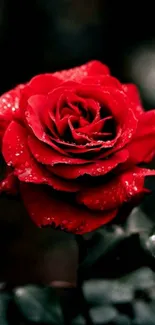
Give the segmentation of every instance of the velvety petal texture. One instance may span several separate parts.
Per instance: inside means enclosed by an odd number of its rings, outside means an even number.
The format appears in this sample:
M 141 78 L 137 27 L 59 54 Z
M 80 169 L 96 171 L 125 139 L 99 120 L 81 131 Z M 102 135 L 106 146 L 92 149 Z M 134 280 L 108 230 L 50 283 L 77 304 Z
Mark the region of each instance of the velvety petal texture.
M 36 224 L 40 226 L 46 226 L 48 225 L 59 226 L 63 229 L 71 231 L 75 233 L 80 234 L 91 231 L 104 224 L 110 221 L 115 217 L 117 213 L 117 209 L 111 210 L 107 212 L 94 212 L 87 209 L 81 209 L 81 207 L 71 202 L 61 200 L 61 204 L 58 195 L 56 198 L 39 186 L 23 184 L 21 184 L 21 192 L 24 203 L 27 208 L 30 215 Z
M 117 79 L 111 76 L 108 67 L 97 61 L 92 61 L 78 67 L 54 73 L 48 73 L 36 76 L 25 85 L 21 85 L 0 97 L 0 135 L 2 150 L 2 154 L 6 164 L 6 171 L 5 176 L 0 183 L 0 192 L 5 192 L 13 194 L 20 193 L 28 213 L 39 227 L 46 226 L 59 227 L 64 230 L 80 234 L 91 231 L 100 226 L 112 220 L 118 213 L 121 207 L 136 202 L 147 191 L 144 187 L 145 176 L 155 175 L 155 171 L 140 167 L 140 163 L 148 163 L 155 155 L 155 111 L 144 112 L 136 86 L 129 84 L 125 85 L 120 83 Z
M 5 130 L 9 124 L 14 118 L 18 118 L 19 114 L 19 108 L 20 92 L 23 87 L 24 89 L 24 85 L 19 85 L 14 89 L 4 94 L 0 97 L 0 142 L 2 141 L 2 137 L 3 137 Z

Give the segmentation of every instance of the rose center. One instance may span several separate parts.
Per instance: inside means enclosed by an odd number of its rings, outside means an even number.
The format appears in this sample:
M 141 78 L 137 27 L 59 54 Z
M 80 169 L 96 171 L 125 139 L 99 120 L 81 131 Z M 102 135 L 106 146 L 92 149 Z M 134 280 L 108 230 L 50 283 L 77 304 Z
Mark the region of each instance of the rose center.
M 107 107 L 103 106 L 101 106 L 100 111 L 100 116 L 101 120 L 105 120 L 103 121 L 105 122 L 103 126 L 102 131 L 106 136 L 107 141 L 108 140 L 111 140 L 115 138 L 117 132 L 116 127 L 116 122 L 110 111 Z
M 89 143 L 99 145 L 99 142 L 105 141 L 104 142 L 112 140 L 116 137 L 116 122 L 109 108 L 105 105 L 100 105 L 100 103 L 90 98 L 81 98 L 78 100 L 69 100 L 62 101 L 58 108 L 57 106 L 55 112 L 53 119 L 53 128 L 55 136 L 59 138 L 64 142 L 75 143 L 82 145 Z

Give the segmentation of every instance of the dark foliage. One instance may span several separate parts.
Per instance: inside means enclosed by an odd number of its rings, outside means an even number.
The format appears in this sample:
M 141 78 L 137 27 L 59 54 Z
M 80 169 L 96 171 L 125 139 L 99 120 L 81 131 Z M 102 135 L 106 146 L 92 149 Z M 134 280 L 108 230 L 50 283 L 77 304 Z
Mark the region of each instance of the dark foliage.
M 50 263 L 50 274 L 47 263 L 44 263 L 44 272 L 48 270 L 50 278 L 51 286 L 28 284 L 22 285 L 22 281 L 30 281 L 30 275 L 32 270 L 30 267 L 28 279 L 22 268 L 20 270 L 21 273 L 20 280 L 15 275 L 13 283 L 12 277 L 6 278 L 3 276 L 4 283 L 1 283 L 0 304 L 0 324 L 31 324 L 54 324 L 76 325 L 87 324 L 89 325 L 106 324 L 116 325 L 115 324 L 153 325 L 155 320 L 155 275 L 154 270 L 155 266 L 154 259 L 155 248 L 153 230 L 153 223 L 150 217 L 143 212 L 141 208 L 135 208 L 125 222 L 120 225 L 119 223 L 106 226 L 86 235 L 74 237 L 57 230 L 42 230 L 50 233 L 51 237 L 46 238 L 46 245 L 43 247 L 45 256 L 48 248 Z M 33 275 L 32 282 L 36 279 L 44 281 L 41 265 L 38 267 Z M 78 243 L 80 255 L 78 274 L 77 287 L 74 286 L 77 263 L 77 255 L 76 242 Z M 55 287 L 55 279 L 64 281 L 71 284 L 72 287 L 61 288 Z M 41 248 L 43 239 L 39 241 L 39 247 L 36 238 L 36 234 L 34 231 L 33 236 L 33 240 L 35 251 Z M 31 263 L 36 253 L 29 250 L 30 260 L 25 263 Z M 53 269 L 57 270 L 63 266 L 63 272 L 57 276 L 57 272 L 53 273 Z M 62 264 L 66 258 L 69 262 L 68 255 L 69 253 L 71 264 Z M 10 236 L 11 245 L 16 240 Z M 21 258 L 18 251 L 16 258 Z M 16 252 L 12 252 L 12 260 Z M 59 257 L 54 260 L 54 256 Z M 75 264 L 72 260 L 76 260 Z M 18 275 L 19 270 L 16 269 Z M 40 275 L 39 279 L 38 271 Z

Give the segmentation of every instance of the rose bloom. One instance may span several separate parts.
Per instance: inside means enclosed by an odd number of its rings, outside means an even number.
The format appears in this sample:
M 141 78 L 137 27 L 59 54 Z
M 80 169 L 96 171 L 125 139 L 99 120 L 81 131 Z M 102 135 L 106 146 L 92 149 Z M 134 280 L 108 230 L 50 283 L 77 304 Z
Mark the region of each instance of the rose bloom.
M 50 74 L 44 74 L 36 76 L 26 84 L 19 86 L 0 97 L 0 131 L 2 154 L 6 163 L 6 174 L 1 184 L 0 189 L 10 193 L 19 191 L 25 206 L 29 214 L 38 226 L 54 226 L 79 234 L 91 231 L 116 217 L 121 208 L 131 206 L 147 191 L 144 187 L 144 180 L 145 176 L 153 175 L 155 172 L 141 167 L 141 163 L 147 163 L 152 159 L 155 152 L 155 111 L 144 112 L 135 86 L 130 84 L 123 85 L 115 78 L 111 76 L 108 67 L 97 61 L 92 61 L 82 66 Z

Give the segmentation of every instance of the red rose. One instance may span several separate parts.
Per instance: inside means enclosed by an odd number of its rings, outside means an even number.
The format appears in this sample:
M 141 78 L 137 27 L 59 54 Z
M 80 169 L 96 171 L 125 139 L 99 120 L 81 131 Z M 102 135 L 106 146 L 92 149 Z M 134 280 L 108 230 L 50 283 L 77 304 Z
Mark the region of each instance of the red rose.
M 75 233 L 82 233 L 90 231 L 106 223 L 114 218 L 124 203 L 131 203 L 145 192 L 144 185 L 144 176 L 154 174 L 154 172 L 137 166 L 151 160 L 155 152 L 155 111 L 144 112 L 135 85 L 123 85 L 116 79 L 109 74 L 108 68 L 99 62 L 94 61 L 80 67 L 52 74 L 38 75 L 23 87 L 18 88 L 8 94 L 11 98 L 9 110 L 4 109 L 4 96 L 1 97 L 0 116 L 0 124 L 4 126 L 1 133 L 2 141 L 2 152 L 8 167 L 8 176 L 3 182 L 3 190 L 11 189 L 14 178 L 18 178 L 20 187 L 21 196 L 30 215 L 37 225 L 42 226 L 50 225 L 59 226 Z M 15 92 L 20 105 L 15 115 L 11 113 L 14 109 L 14 97 Z

